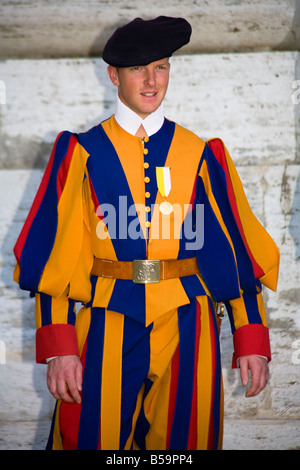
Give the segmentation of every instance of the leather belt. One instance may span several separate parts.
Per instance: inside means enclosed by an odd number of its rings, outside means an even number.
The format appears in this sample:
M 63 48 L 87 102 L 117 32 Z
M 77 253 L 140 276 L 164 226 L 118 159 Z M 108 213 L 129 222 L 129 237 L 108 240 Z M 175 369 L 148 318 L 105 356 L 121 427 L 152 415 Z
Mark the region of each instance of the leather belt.
M 118 261 L 95 258 L 91 273 L 93 275 L 110 278 L 117 279 L 133 280 L 133 282 L 141 284 L 153 283 L 157 283 L 161 280 L 176 278 L 197 274 L 200 273 L 197 262 L 196 257 L 177 260 L 144 260 L 124 261 Z

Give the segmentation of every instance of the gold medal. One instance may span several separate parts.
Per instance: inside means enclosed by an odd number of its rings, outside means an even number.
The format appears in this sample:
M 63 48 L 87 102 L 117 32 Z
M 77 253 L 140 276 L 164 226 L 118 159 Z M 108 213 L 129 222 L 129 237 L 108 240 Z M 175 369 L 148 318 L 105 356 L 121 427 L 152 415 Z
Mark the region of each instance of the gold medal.
M 172 213 L 173 209 L 173 207 L 171 203 L 167 201 L 165 201 L 161 203 L 159 207 L 160 212 L 164 215 L 170 215 Z

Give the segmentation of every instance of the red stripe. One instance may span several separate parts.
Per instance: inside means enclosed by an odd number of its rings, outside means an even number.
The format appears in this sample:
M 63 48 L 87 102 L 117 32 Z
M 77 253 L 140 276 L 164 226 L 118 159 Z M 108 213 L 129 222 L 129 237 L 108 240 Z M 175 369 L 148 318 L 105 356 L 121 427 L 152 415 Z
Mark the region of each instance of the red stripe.
M 201 328 L 200 321 L 201 323 L 201 311 L 199 303 L 197 303 L 196 320 L 196 329 L 195 346 L 194 369 L 194 377 L 193 392 L 191 414 L 188 443 L 187 446 L 187 450 L 196 450 L 197 448 L 197 388 L 197 370 L 198 362 L 199 344 Z
M 60 133 L 57 137 L 47 166 L 40 185 L 35 198 L 28 215 L 14 248 L 14 253 L 19 265 L 22 252 L 29 230 L 39 208 L 42 201 L 48 184 L 52 169 L 56 147 L 59 138 L 62 133 Z
M 255 276 L 257 278 L 263 277 L 264 273 L 261 267 L 259 266 L 254 258 L 248 245 L 240 218 L 236 202 L 235 196 L 230 177 L 226 160 L 226 158 L 222 141 L 219 139 L 214 139 L 208 142 L 208 144 L 222 168 L 225 171 L 227 183 L 227 189 L 230 202 L 233 213 L 240 232 L 242 236 L 245 245 L 249 256 L 252 262 Z
M 57 176 L 57 188 L 58 200 L 59 200 L 65 184 L 67 177 L 68 172 L 74 149 L 77 143 L 77 139 L 73 134 L 70 139 L 69 144 L 68 150 L 60 166 Z
M 211 394 L 211 402 L 210 417 L 209 430 L 208 435 L 207 450 L 214 450 L 214 437 L 216 431 L 214 425 L 214 416 L 215 394 L 215 380 L 216 362 L 216 358 L 215 354 L 216 350 L 216 345 L 215 334 L 216 334 L 213 322 L 211 309 L 209 305 L 210 315 L 209 313 L 210 325 L 211 348 L 212 360 L 212 365 L 211 369 L 212 371 Z
M 59 423 L 63 446 L 63 450 L 76 450 L 77 446 L 79 430 L 80 422 L 81 408 L 81 404 L 74 403 L 70 404 L 71 403 L 62 402 L 60 407 L 59 414 Z M 84 370 L 86 353 L 87 340 L 82 351 L 81 359 L 83 368 L 82 369 L 82 374 L 84 374 Z
M 99 432 L 98 445 L 98 449 L 96 450 L 101 450 L 101 411 L 100 413 L 100 417 Z
M 178 346 L 173 357 L 171 367 L 171 374 L 170 391 L 169 402 L 168 417 L 167 430 L 166 445 L 166 449 L 169 449 L 170 439 L 172 430 L 172 426 L 175 408 L 177 391 L 178 378 L 179 368 L 179 346 Z
M 81 404 L 73 403 L 62 402 L 60 407 L 59 414 L 60 431 L 62 440 L 62 444 L 63 450 L 76 450 L 78 437 L 79 427 L 80 422 Z

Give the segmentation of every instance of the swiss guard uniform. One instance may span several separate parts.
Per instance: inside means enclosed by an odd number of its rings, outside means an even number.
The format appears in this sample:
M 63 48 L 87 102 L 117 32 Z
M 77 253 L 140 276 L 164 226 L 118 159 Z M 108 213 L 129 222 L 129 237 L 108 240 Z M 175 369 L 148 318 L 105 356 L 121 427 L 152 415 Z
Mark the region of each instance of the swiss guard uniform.
M 254 354 L 271 357 L 261 284 L 276 291 L 279 260 L 278 248 L 251 211 L 234 165 L 222 141 L 215 138 L 207 142 L 163 116 L 159 126 L 143 140 L 121 127 L 117 114 L 84 133 L 76 134 L 66 131 L 59 134 L 39 189 L 14 250 L 17 261 L 14 277 L 21 287 L 34 293 L 36 300 L 37 335 L 36 340 L 37 362 L 42 363 L 54 356 L 75 354 L 80 356 L 83 368 L 82 404 L 57 401 L 48 449 L 143 449 L 152 450 L 217 449 L 222 447 L 223 401 L 219 337 L 220 305 L 225 304 L 230 319 L 234 342 L 233 368 L 240 356 Z M 171 55 L 171 51 L 163 50 L 162 58 Z M 151 119 L 161 115 L 161 108 Z M 160 18 L 154 24 L 168 21 Z

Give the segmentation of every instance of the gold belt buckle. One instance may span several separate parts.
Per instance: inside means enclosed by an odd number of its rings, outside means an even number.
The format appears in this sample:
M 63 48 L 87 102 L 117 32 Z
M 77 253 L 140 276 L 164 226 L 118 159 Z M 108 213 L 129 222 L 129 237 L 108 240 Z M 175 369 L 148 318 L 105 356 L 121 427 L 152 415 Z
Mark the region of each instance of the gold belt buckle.
M 133 260 L 133 282 L 140 284 L 155 283 L 160 282 L 160 260 Z

